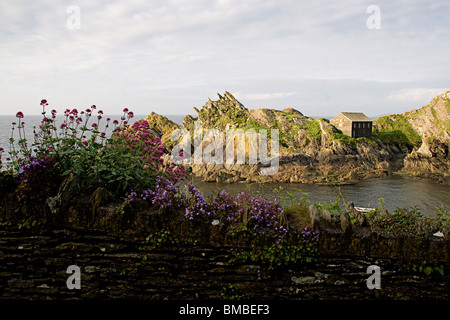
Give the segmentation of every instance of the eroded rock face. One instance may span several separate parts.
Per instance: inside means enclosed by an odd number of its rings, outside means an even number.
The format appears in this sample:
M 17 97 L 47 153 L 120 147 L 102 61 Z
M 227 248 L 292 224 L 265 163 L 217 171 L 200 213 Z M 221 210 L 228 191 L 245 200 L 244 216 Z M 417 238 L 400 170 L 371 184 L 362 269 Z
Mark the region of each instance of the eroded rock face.
M 396 120 L 400 119 L 407 123 L 415 133 L 416 137 L 416 146 L 404 159 L 403 170 L 412 175 L 422 177 L 432 178 L 444 183 L 450 183 L 450 159 L 449 155 L 450 145 L 450 91 L 449 91 L 432 99 L 429 104 L 421 108 L 408 111 L 400 115 L 392 115 L 392 119 Z

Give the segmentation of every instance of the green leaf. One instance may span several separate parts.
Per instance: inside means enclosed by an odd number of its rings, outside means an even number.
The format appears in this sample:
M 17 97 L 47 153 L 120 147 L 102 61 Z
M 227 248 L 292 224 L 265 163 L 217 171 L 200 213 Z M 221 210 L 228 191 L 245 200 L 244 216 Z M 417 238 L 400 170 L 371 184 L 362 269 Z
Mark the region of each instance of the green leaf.
M 70 174 L 72 172 L 72 168 L 70 169 L 69 169 L 63 172 L 62 175 L 62 176 L 66 176 Z

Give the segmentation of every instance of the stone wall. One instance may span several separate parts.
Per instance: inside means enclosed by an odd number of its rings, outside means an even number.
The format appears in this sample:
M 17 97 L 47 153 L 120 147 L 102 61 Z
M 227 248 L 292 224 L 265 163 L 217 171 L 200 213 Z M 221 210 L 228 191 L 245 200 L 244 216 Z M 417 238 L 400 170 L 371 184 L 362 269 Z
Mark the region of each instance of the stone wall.
M 308 300 L 325 299 L 329 300 L 418 299 L 449 299 L 449 263 L 443 264 L 445 277 L 434 273 L 428 276 L 422 273 L 412 273 L 399 260 L 358 257 L 338 257 L 322 256 L 316 262 L 296 265 L 270 272 L 259 265 L 229 262 L 230 247 L 201 246 L 189 245 L 140 250 L 139 246 L 145 246 L 145 242 L 97 233 L 64 229 L 57 229 L 42 231 L 15 231 L 2 229 L 0 233 L 0 299 L 32 299 L 36 300 L 61 299 L 107 300 L 112 299 L 144 300 L 149 299 L 189 300 L 193 299 L 250 299 L 273 300 L 296 299 Z M 366 272 L 369 265 L 378 265 L 381 269 L 381 289 L 368 289 L 366 283 L 369 276 Z M 67 289 L 66 282 L 70 274 L 65 272 L 70 265 L 78 265 L 81 270 L 81 289 Z M 148 257 L 143 261 L 144 254 Z

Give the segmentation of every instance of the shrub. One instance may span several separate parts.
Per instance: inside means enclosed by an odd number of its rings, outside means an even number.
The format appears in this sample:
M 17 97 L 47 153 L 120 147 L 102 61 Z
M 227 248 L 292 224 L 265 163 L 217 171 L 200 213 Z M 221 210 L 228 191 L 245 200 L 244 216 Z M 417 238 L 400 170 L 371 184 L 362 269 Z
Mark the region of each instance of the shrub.
M 175 182 L 182 180 L 185 176 L 185 168 L 171 163 L 165 163 L 161 157 L 163 152 L 160 139 L 156 137 L 151 138 L 148 121 L 138 121 L 128 128 L 128 121 L 135 116 L 128 108 L 124 109 L 121 121 L 112 121 L 115 128 L 112 137 L 108 138 L 106 132 L 110 125 L 111 119 L 107 117 L 105 126 L 102 122 L 104 112 L 100 109 L 95 116 L 96 105 L 82 111 L 66 109 L 64 113 L 65 119 L 58 127 L 56 123 L 56 110 L 51 110 L 51 117 L 47 116 L 46 108 L 48 104 L 46 100 L 41 100 L 43 118 L 38 129 L 34 131 L 34 143 L 30 145 L 26 137 L 22 120 L 24 116 L 22 112 L 17 112 L 18 123 L 13 123 L 12 135 L 10 141 L 10 161 L 7 165 L 7 169 L 21 180 L 19 191 L 23 193 L 27 193 L 40 183 L 55 177 L 55 181 L 71 173 L 81 177 L 86 191 L 99 186 L 105 187 L 116 196 L 124 195 L 125 191 L 130 189 L 141 191 L 154 186 L 158 175 L 162 175 Z M 16 150 L 14 135 L 16 128 L 19 133 L 18 150 Z M 53 185 L 48 180 L 45 186 Z M 90 119 L 94 119 L 90 125 Z

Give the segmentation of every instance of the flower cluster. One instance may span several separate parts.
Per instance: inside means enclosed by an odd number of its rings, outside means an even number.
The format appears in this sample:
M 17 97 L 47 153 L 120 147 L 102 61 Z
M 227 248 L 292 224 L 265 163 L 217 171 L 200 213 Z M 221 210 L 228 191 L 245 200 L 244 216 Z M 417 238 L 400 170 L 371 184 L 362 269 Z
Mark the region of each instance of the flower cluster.
M 30 147 L 26 140 L 22 111 L 16 114 L 18 123 L 13 123 L 10 145 L 9 171 L 16 175 L 22 175 L 23 165 L 36 166 L 36 158 L 52 158 L 55 163 L 54 167 L 61 177 L 73 173 L 83 179 L 83 184 L 89 189 L 104 186 L 116 196 L 122 197 L 125 192 L 133 189 L 139 192 L 155 186 L 157 176 L 161 175 L 175 183 L 183 179 L 186 173 L 184 166 L 177 166 L 172 163 L 165 163 L 163 159 L 163 149 L 159 137 L 152 137 L 152 131 L 147 121 L 138 121 L 129 126 L 128 122 L 134 117 L 134 113 L 124 107 L 121 121 L 113 120 L 114 130 L 113 136 L 108 138 L 106 133 L 112 119 L 107 118 L 104 126 L 102 122 L 104 112 L 94 105 L 82 111 L 74 108 L 65 110 L 63 123 L 57 124 L 57 110 L 46 111 L 48 104 L 47 100 L 42 100 L 40 104 L 43 118 L 39 126 L 34 128 L 34 142 Z M 18 132 L 19 136 L 18 145 L 14 134 Z M 130 192 L 130 200 L 136 197 Z M 38 170 L 34 170 L 36 176 L 40 174 Z M 0 163 L 2 154 L 4 150 L 0 150 Z M 43 175 L 41 179 L 46 180 Z
M 309 242 L 320 239 L 319 238 L 319 234 L 321 233 L 317 230 L 318 231 L 310 231 L 307 225 L 302 232 L 301 234 L 303 243 L 308 242 Z
M 144 120 L 134 122 L 130 127 L 119 127 L 114 132 L 110 143 L 116 148 L 121 148 L 125 152 L 134 154 L 142 160 L 144 164 L 144 170 L 149 170 L 153 172 L 157 172 L 163 174 L 175 183 L 185 178 L 186 172 L 184 165 L 177 165 L 173 163 L 165 163 L 162 157 L 164 150 L 159 137 L 154 137 L 154 134 L 150 127 L 149 123 Z
M 156 184 L 153 190 L 150 188 L 148 188 L 139 193 L 132 191 L 126 194 L 125 201 L 130 203 L 137 202 L 146 202 L 151 204 L 155 207 L 161 209 L 172 207 L 173 208 L 182 206 L 184 195 L 178 196 L 178 189 L 173 182 L 166 178 L 159 175 L 156 179 Z
M 278 205 L 277 200 L 270 201 L 266 198 L 262 197 L 259 195 L 252 198 L 249 203 L 250 214 L 252 219 L 253 229 L 258 232 L 262 228 L 269 228 L 273 229 L 278 236 L 276 243 L 280 243 L 288 231 L 283 224 L 284 211 L 282 207 Z
M 228 222 L 240 222 L 244 210 L 239 204 L 242 197 L 245 193 L 240 193 L 236 198 L 229 194 L 224 190 L 222 190 L 217 197 L 213 199 L 211 204 L 215 209 L 215 210 L 219 216 L 224 216 Z
M 157 207 L 161 208 L 161 209 L 170 207 L 175 206 L 176 202 L 176 196 L 178 189 L 173 183 L 173 182 L 159 175 L 156 180 L 156 184 L 154 192 L 151 192 L 151 190 L 147 190 L 147 193 L 143 192 L 143 200 L 147 199 L 148 197 L 152 197 L 152 204 Z
M 192 185 L 190 184 L 186 186 L 186 188 L 189 194 L 184 201 L 185 207 L 186 205 L 185 212 L 185 216 L 191 220 L 199 216 L 215 216 L 215 211 L 209 209 L 209 206 L 206 200 L 200 191 Z
M 16 178 L 18 182 L 18 193 L 22 196 L 28 195 L 34 198 L 39 198 L 39 196 L 46 197 L 52 192 L 54 192 L 60 181 L 58 172 L 55 168 L 56 159 L 53 157 L 45 156 L 36 157 L 32 155 L 30 157 L 30 162 L 23 162 L 19 169 L 18 174 Z

